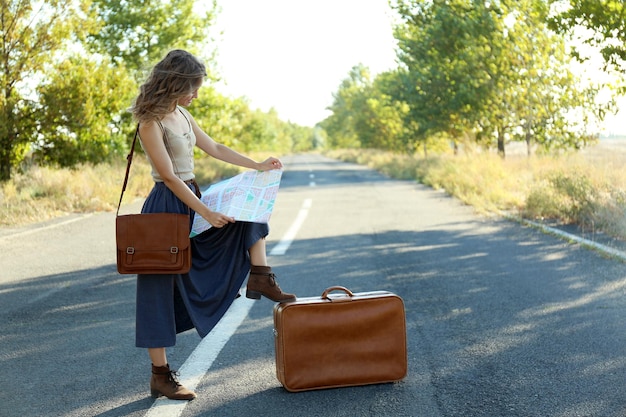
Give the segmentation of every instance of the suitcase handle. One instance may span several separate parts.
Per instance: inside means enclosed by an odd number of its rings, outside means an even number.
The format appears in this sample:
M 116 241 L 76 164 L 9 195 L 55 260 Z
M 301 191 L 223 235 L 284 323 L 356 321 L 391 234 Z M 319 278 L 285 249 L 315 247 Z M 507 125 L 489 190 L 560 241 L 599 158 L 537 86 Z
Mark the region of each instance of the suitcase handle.
M 329 293 L 333 291 L 341 291 L 345 292 L 348 296 L 353 297 L 354 294 L 348 289 L 344 287 L 340 286 L 334 286 L 326 289 L 322 294 L 321 298 L 324 299 L 329 299 Z

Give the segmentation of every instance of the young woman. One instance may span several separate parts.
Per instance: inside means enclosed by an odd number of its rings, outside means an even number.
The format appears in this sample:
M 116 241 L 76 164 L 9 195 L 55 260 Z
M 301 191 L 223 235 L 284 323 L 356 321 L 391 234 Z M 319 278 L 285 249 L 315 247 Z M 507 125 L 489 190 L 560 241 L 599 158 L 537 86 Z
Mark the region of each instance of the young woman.
M 200 148 L 210 156 L 238 166 L 264 171 L 283 168 L 279 159 L 271 157 L 262 162 L 256 162 L 215 141 L 204 132 L 185 108 L 195 99 L 206 75 L 205 67 L 194 55 L 182 50 L 173 50 L 154 67 L 133 105 L 132 112 L 139 125 L 140 142 L 150 162 L 155 183 L 143 206 L 142 213 L 164 212 L 187 213 L 203 216 L 213 227 L 192 239 L 192 268 L 188 274 L 176 275 L 138 275 L 137 284 L 136 347 L 147 348 L 152 364 L 151 393 L 154 397 L 165 396 L 171 399 L 191 400 L 196 394 L 182 386 L 169 366 L 165 349 L 175 345 L 177 333 L 195 328 L 201 337 L 206 336 L 229 308 L 248 274 L 246 296 L 258 300 L 262 295 L 276 302 L 294 300 L 295 295 L 282 292 L 276 281 L 271 267 L 267 266 L 265 240 L 269 230 L 266 224 L 239 222 L 223 214 L 209 210 L 199 199 L 200 191 L 194 179 L 194 146 Z

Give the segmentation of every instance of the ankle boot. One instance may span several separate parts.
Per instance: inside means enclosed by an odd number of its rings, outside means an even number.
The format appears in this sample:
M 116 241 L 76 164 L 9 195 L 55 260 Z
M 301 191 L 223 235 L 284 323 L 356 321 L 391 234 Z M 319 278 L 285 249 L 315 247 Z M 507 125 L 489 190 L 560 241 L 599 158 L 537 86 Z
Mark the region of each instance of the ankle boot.
M 186 388 L 179 383 L 176 377 L 177 375 L 176 371 L 170 370 L 169 365 L 159 367 L 152 365 L 152 376 L 150 382 L 150 388 L 152 397 L 157 398 L 161 396 L 165 396 L 170 399 L 175 400 L 192 400 L 197 397 L 194 392 Z
M 294 301 L 296 298 L 295 294 L 283 293 L 275 279 L 275 275 L 269 266 L 251 266 L 251 269 L 247 284 L 246 297 L 253 299 L 260 299 L 262 295 L 275 302 L 279 302 Z

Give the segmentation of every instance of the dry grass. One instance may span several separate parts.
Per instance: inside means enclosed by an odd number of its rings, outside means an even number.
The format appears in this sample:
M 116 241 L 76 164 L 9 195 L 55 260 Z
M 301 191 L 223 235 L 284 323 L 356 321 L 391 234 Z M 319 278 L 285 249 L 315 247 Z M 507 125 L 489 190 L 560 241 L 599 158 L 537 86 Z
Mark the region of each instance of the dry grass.
M 19 226 L 47 220 L 71 213 L 78 213 L 116 210 L 123 182 L 126 167 L 125 160 L 113 165 L 105 164 L 93 166 L 85 165 L 72 170 L 68 169 L 54 169 L 42 167 L 33 167 L 23 174 L 14 175 L 13 179 L 0 185 L 0 226 Z M 150 167 L 142 154 L 134 155 L 130 176 L 122 205 L 146 196 L 153 184 L 150 174 Z M 241 170 L 208 157 L 196 161 L 197 181 L 201 184 L 208 184 L 219 179 L 237 174 Z
M 369 166 L 394 178 L 413 179 L 437 189 L 442 189 L 474 208 L 481 213 L 511 212 L 522 217 L 537 220 L 547 220 L 579 225 L 586 230 L 602 231 L 617 238 L 626 238 L 626 175 L 622 168 L 626 162 L 626 143 L 608 140 L 582 152 L 555 156 L 534 156 L 512 155 L 503 160 L 494 154 L 481 152 L 468 152 L 461 155 L 442 155 L 427 157 L 391 154 L 377 151 L 350 150 L 329 152 L 328 156 Z
M 42 167 L 33 167 L 24 173 L 14 175 L 13 179 L 2 184 L 0 190 L 0 226 L 17 226 L 50 219 L 67 213 L 105 211 L 113 210 L 117 207 L 126 166 L 121 164 L 114 165 L 81 166 L 75 169 L 54 169 Z M 134 161 L 124 201 L 128 201 L 142 193 L 150 181 L 149 166 L 138 156 Z
M 366 165 L 397 179 L 413 179 L 435 188 L 444 190 L 482 213 L 511 212 L 526 218 L 578 224 L 588 230 L 600 230 L 619 238 L 626 238 L 626 174 L 623 169 L 626 162 L 626 141 L 602 141 L 597 146 L 577 154 L 554 156 L 536 156 L 510 155 L 504 160 L 490 153 L 468 151 L 461 155 L 440 155 L 427 158 L 364 150 L 344 150 L 327 152 L 330 157 Z M 35 167 L 0 186 L 0 226 L 17 226 L 46 220 L 73 212 L 111 211 L 116 209 L 126 164 L 121 161 L 114 165 L 83 166 L 76 170 L 54 169 Z M 124 202 L 145 197 L 152 186 L 149 167 L 142 155 L 137 155 L 134 160 Z M 237 174 L 242 169 L 208 158 L 201 158 L 196 161 L 196 173 L 198 182 L 203 185 Z M 259 161 L 268 155 L 253 155 Z

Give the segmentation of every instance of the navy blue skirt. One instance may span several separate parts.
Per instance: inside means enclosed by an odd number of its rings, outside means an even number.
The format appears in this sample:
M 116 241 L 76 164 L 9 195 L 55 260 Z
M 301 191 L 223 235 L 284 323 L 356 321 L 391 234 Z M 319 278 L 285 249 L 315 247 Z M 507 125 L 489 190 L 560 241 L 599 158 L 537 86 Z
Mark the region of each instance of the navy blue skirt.
M 153 275 L 139 274 L 137 278 L 136 347 L 154 348 L 175 346 L 176 334 L 194 328 L 202 338 L 206 336 L 223 316 L 236 297 L 250 269 L 249 249 L 254 243 L 268 235 L 269 229 L 267 224 L 236 222 L 220 228 L 213 228 L 191 239 L 192 257 L 192 268 L 188 274 L 165 275 Z M 142 207 L 142 213 L 156 213 L 160 212 L 187 213 L 189 208 L 163 183 L 156 183 Z M 191 211 L 190 222 L 195 213 Z M 194 184 L 189 187 L 195 192 Z

